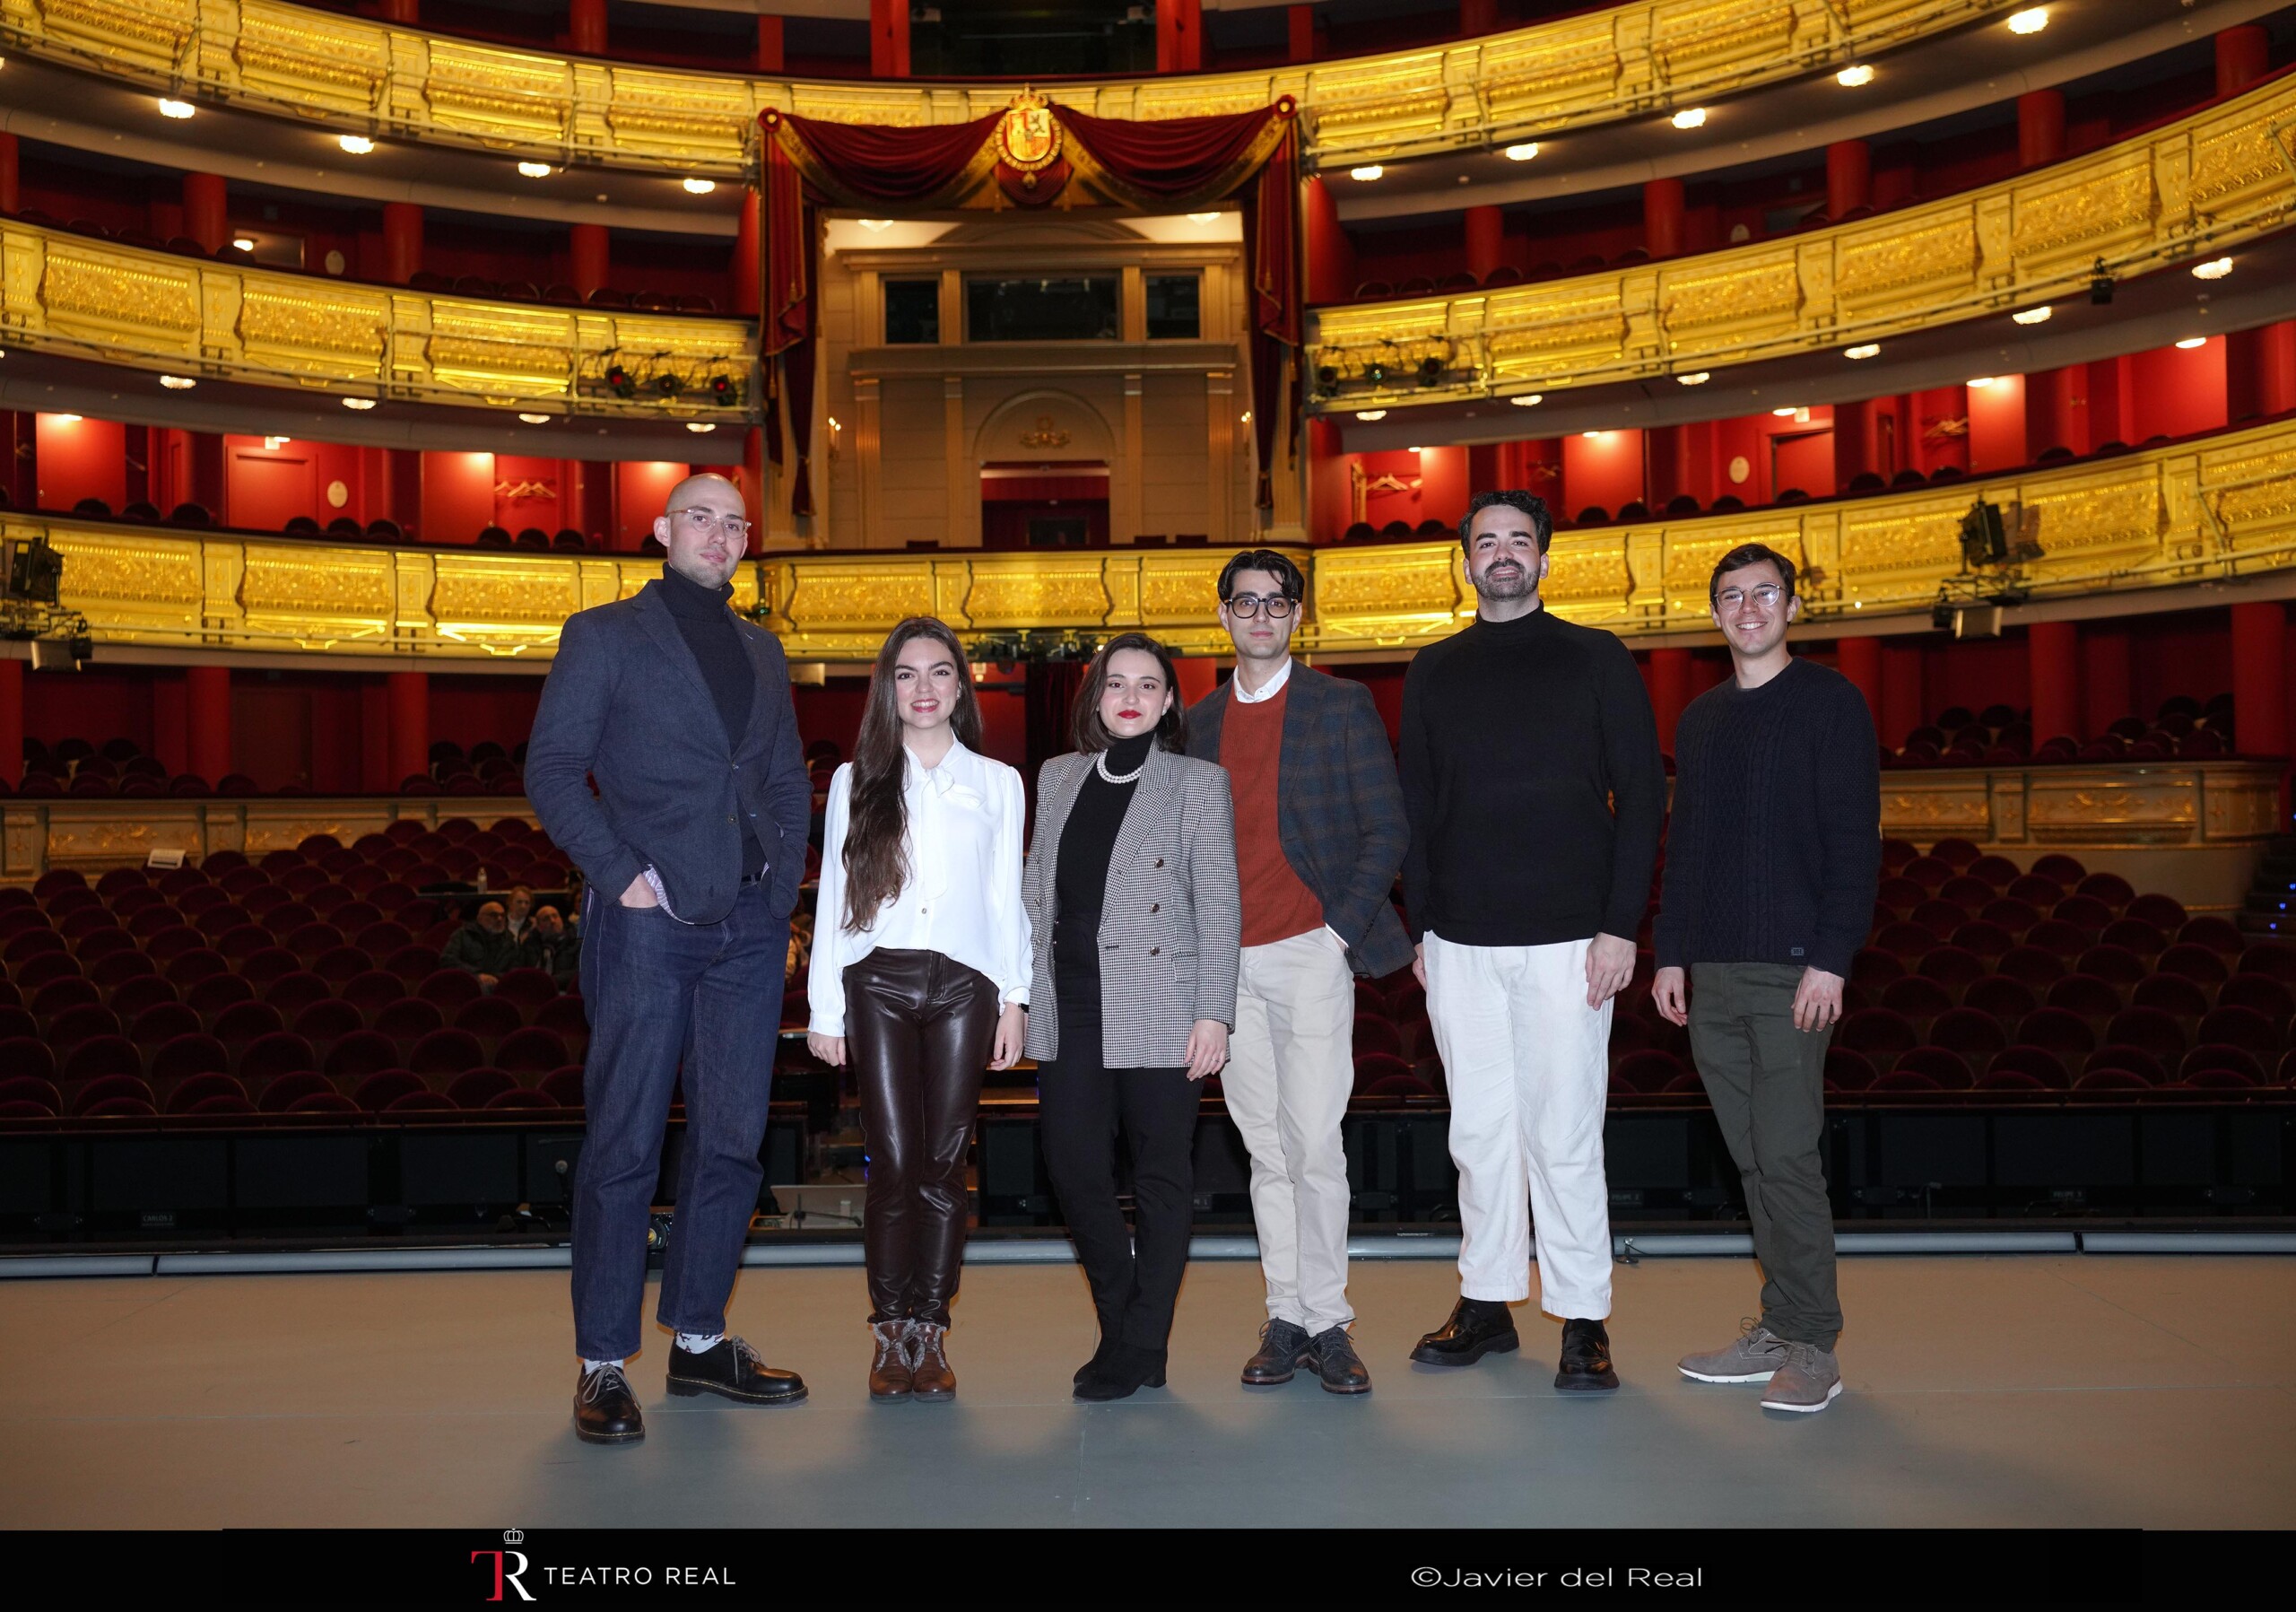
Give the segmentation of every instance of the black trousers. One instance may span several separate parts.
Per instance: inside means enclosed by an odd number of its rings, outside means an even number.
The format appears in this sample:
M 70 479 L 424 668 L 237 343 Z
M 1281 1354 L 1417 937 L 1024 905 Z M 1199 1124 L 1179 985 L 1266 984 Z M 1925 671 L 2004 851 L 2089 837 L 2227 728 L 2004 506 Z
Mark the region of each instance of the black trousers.
M 1065 928 L 1056 932 L 1053 956 L 1060 1052 L 1039 1070 L 1040 1134 L 1048 1171 L 1089 1282 L 1103 1338 L 1153 1352 L 1166 1348 L 1192 1232 L 1194 1135 L 1202 1087 L 1178 1067 L 1109 1069 L 1103 1067 L 1097 942 L 1088 931 L 1077 945 Z M 1117 1151 L 1120 1142 L 1131 1149 L 1135 1224 L 1128 1232 L 1117 1195 Z
M 996 988 L 987 978 L 935 951 L 880 948 L 844 970 L 848 1050 L 858 1087 L 869 1160 L 864 1250 L 874 1322 L 914 1318 L 945 1328 L 958 1284 L 967 1229 L 966 1159 L 980 1088 L 998 1014 Z

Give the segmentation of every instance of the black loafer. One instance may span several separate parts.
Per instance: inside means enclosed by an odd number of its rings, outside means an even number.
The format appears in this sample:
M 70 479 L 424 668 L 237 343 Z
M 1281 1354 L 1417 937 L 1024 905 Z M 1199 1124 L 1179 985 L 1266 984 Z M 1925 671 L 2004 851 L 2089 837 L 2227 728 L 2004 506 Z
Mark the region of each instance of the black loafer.
M 743 1403 L 772 1406 L 796 1404 L 807 1397 L 807 1389 L 797 1373 L 764 1366 L 753 1349 L 737 1337 L 726 1336 L 709 1350 L 694 1354 L 673 1344 L 667 1372 L 667 1391 L 677 1398 L 711 1393 Z
M 1485 1354 L 1512 1352 L 1519 1347 L 1519 1338 L 1506 1303 L 1462 1297 L 1444 1327 L 1422 1338 L 1409 1357 L 1416 1363 L 1446 1366 L 1465 1366 L 1479 1361 Z
M 1272 1319 L 1264 1325 L 1259 1349 L 1247 1362 L 1239 1378 L 1245 1385 L 1269 1386 L 1289 1382 L 1300 1366 L 1310 1364 L 1309 1336 L 1303 1329 L 1288 1321 Z
M 641 1409 L 620 1366 L 602 1366 L 584 1373 L 579 1380 L 574 1403 L 574 1425 L 578 1437 L 587 1442 L 604 1443 L 635 1442 L 645 1437 Z
M 1553 1384 L 1561 1391 L 1593 1392 L 1615 1390 L 1621 1384 L 1612 1362 L 1606 1329 L 1601 1320 L 1576 1319 L 1563 1322 L 1561 1362 Z
M 1350 1396 L 1367 1393 L 1372 1389 L 1369 1372 L 1354 1349 L 1349 1334 L 1344 1327 L 1334 1327 L 1317 1336 L 1310 1341 L 1309 1363 L 1317 1372 L 1325 1391 Z

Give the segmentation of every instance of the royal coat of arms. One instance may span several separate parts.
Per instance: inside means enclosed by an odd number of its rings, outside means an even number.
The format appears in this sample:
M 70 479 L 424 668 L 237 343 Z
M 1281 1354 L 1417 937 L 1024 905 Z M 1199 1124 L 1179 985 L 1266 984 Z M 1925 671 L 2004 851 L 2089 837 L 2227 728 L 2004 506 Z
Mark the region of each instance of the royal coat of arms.
M 1006 110 L 998 126 L 996 135 L 998 154 L 1005 165 L 1022 173 L 1033 173 L 1052 165 L 1061 154 L 1063 131 L 1044 97 L 1023 91 Z

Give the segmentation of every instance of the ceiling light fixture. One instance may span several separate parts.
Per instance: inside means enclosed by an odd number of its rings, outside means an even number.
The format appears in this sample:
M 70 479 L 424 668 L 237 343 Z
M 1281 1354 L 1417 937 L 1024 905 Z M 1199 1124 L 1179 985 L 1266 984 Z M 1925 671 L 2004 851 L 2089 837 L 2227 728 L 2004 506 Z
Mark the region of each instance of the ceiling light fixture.
M 2048 321 L 2054 313 L 2051 305 L 2042 305 L 2035 308 L 2017 311 L 2012 315 L 2013 321 L 2021 326 L 2036 326 Z
M 375 148 L 374 141 L 367 136 L 352 134 L 346 134 L 339 136 L 338 144 L 343 151 L 350 154 L 360 155 L 371 153 Z
M 58 414 L 49 416 L 55 423 L 67 425 L 81 423 L 83 416 L 76 414 Z
M 2191 272 L 2195 277 L 2205 281 L 2214 281 L 2229 275 L 2232 269 L 2232 260 L 2228 255 L 2195 265 Z
M 1538 405 L 1543 400 L 1543 394 L 1533 393 L 1514 396 L 1509 401 L 1513 405 L 1520 407 L 1530 407 Z
M 517 417 L 523 423 L 536 425 L 548 423 L 552 416 L 544 414 L 521 412 Z
M 265 449 L 269 451 L 275 451 L 290 443 L 291 438 L 282 435 L 267 435 L 263 438 Z
M 1797 413 L 1796 409 L 1792 406 L 1775 407 L 1770 411 L 1773 416 L 1783 418 L 1791 418 Z
M 1701 107 L 1683 109 L 1674 114 L 1671 119 L 1672 126 L 1678 130 L 1692 130 L 1704 126 L 1708 117 L 1707 109 Z
M 1526 142 L 1509 144 L 1503 148 L 1503 155 L 1509 160 L 1514 161 L 1526 161 L 1534 159 L 1539 154 L 1540 147 L 1537 142 Z
M 1869 343 L 1845 348 L 1844 357 L 1855 361 L 1862 361 L 1878 356 L 1881 351 L 1880 344 Z
M 182 100 L 161 97 L 157 101 L 157 109 L 161 116 L 173 119 L 188 119 L 195 116 L 196 109 L 192 104 Z
M 1360 422 L 1368 423 L 1375 423 L 1387 417 L 1387 411 L 1383 409 L 1358 411 L 1354 417 Z
M 1415 455 L 1424 453 L 1424 449 L 1419 446 L 1412 446 L 1405 449 L 1406 452 Z
M 690 177 L 682 181 L 682 187 L 689 195 L 704 196 L 713 193 L 717 187 L 716 181 L 706 179 Z
M 1598 440 L 1606 433 L 1599 430 L 1587 430 L 1582 432 L 1582 437 L 1588 440 Z
M 717 428 L 715 423 L 700 422 L 686 422 L 686 428 L 689 431 L 697 434 L 705 434 L 714 431 Z
M 2048 20 L 2047 9 L 2043 6 L 2032 6 L 2013 13 L 2007 21 L 2008 30 L 2013 34 L 2024 36 L 2039 33 L 2047 27 Z
M 345 396 L 341 399 L 342 405 L 347 409 L 361 412 L 371 410 L 377 406 L 377 400 L 372 398 L 353 396 Z
M 1997 378 L 1990 376 L 1971 378 L 1966 383 L 1967 387 L 1973 389 L 1981 389 L 1992 387 L 1997 383 Z
M 517 170 L 521 176 L 532 179 L 548 178 L 552 170 L 549 163 L 533 161 L 521 161 L 517 164 Z
M 1875 69 L 1869 64 L 1857 64 L 1841 68 L 1836 75 L 1837 83 L 1844 87 L 1861 87 L 1873 82 L 1875 76 Z
M 1375 163 L 1357 166 L 1349 170 L 1349 177 L 1352 179 L 1362 182 L 1370 182 L 1379 180 L 1384 175 L 1384 166 Z
M 894 221 L 888 219 L 866 218 L 857 221 L 861 227 L 873 232 L 881 232 L 893 227 Z
M 2179 350 L 2194 350 L 2203 347 L 2207 344 L 2208 338 L 2205 336 L 2192 336 L 2178 340 L 2173 345 Z
M 1686 387 L 1693 387 L 1704 384 L 1711 379 L 1710 372 L 1702 370 L 1677 376 L 1678 384 Z
M 241 236 L 233 238 L 231 244 L 235 249 L 244 252 L 253 252 L 257 243 L 252 238 Z
M 196 379 L 167 374 L 163 374 L 159 377 L 160 383 L 163 388 L 173 390 L 186 390 L 193 388 L 196 384 Z
M 1186 215 L 1189 222 L 1203 227 L 1217 222 L 1222 215 L 1218 211 L 1191 213 Z

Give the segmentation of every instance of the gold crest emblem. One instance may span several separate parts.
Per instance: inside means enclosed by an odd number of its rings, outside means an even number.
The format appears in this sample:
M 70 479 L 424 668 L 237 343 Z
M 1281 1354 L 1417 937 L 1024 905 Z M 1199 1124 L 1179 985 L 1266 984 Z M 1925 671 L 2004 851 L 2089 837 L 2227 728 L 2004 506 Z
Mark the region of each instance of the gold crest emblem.
M 1044 97 L 1024 91 L 1010 106 L 998 125 L 996 139 L 999 155 L 1006 165 L 1023 173 L 1033 173 L 1048 166 L 1059 158 L 1062 144 L 1062 131 Z

